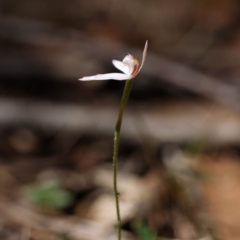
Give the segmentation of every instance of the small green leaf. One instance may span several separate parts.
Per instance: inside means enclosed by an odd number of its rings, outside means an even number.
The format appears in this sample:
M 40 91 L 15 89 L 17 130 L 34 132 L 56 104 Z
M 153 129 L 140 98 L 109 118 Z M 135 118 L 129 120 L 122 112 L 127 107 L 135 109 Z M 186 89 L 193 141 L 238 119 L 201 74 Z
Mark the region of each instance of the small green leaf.
M 33 203 L 42 207 L 43 207 L 56 210 L 65 208 L 71 205 L 73 201 L 73 196 L 71 193 L 64 189 L 60 187 L 58 183 L 54 181 L 47 181 L 41 183 L 30 186 L 26 193 L 26 197 Z
M 136 230 L 138 235 L 139 236 L 141 240 L 156 240 L 158 239 L 152 231 L 143 223 L 142 222 L 138 222 L 135 227 Z

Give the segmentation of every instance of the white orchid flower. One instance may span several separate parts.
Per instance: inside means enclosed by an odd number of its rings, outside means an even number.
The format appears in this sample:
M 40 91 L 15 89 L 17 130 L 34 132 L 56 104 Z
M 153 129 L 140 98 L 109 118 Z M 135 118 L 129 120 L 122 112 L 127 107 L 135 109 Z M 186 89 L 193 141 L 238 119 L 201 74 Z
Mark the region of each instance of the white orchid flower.
M 126 55 L 122 62 L 117 60 L 112 60 L 113 65 L 119 70 L 123 72 L 124 73 L 114 73 L 100 74 L 92 76 L 88 76 L 80 78 L 79 80 L 83 81 L 100 80 L 111 80 L 109 79 L 116 80 L 128 80 L 134 78 L 140 71 L 144 64 L 146 58 L 148 43 L 148 41 L 146 41 L 143 53 L 142 60 L 140 67 L 139 68 L 139 63 L 137 59 L 132 55 L 130 54 Z

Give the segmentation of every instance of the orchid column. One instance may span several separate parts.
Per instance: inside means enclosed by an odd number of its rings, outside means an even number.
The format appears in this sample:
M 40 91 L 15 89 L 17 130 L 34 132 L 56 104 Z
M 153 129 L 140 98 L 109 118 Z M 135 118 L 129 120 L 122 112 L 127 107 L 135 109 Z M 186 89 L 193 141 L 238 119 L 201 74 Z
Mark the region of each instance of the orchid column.
M 137 59 L 133 55 L 129 54 L 124 58 L 122 62 L 117 60 L 112 61 L 113 65 L 118 69 L 124 73 L 115 73 L 99 74 L 97 75 L 85 77 L 78 79 L 82 81 L 101 80 L 127 80 L 124 89 L 119 110 L 118 117 L 115 128 L 114 136 L 113 155 L 113 182 L 115 198 L 116 206 L 118 234 L 118 240 L 121 240 L 121 220 L 119 202 L 119 196 L 117 184 L 117 164 L 118 158 L 119 142 L 123 113 L 131 91 L 133 83 L 133 80 L 140 71 L 144 64 L 147 52 L 148 45 L 148 41 L 146 41 L 143 53 L 142 60 L 140 67 L 139 68 L 139 63 Z

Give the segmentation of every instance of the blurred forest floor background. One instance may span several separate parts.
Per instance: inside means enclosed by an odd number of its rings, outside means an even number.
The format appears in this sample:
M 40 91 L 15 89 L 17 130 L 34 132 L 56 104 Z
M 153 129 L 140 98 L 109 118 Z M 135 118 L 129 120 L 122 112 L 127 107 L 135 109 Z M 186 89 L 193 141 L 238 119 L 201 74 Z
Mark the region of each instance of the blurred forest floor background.
M 240 239 L 240 54 L 240 1 L 236 0 L 130 0 L 104 0 L 100 1 L 80 0 L 51 0 L 47 1 L 33 0 L 0 0 L 0 236 L 2 240 L 66 240 L 83 239 L 87 240 L 116 239 L 116 217 L 112 187 L 112 157 L 113 133 L 124 82 L 112 81 L 78 82 L 79 77 L 101 73 L 114 72 L 111 59 L 122 59 L 128 52 L 140 59 L 145 42 L 149 40 L 149 50 L 145 64 L 141 72 L 134 81 L 134 85 L 124 117 L 120 145 L 118 177 L 123 225 L 123 239 L 168 239 L 235 240 Z

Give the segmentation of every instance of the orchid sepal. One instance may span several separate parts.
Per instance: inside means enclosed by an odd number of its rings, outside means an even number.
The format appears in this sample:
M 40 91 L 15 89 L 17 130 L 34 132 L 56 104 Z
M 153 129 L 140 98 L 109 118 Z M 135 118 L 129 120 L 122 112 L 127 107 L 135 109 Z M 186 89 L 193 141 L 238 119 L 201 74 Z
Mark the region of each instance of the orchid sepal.
M 125 74 L 121 73 L 108 73 L 106 74 L 100 74 L 92 76 L 87 76 L 79 79 L 79 80 L 84 81 L 101 80 L 125 80 L 129 79 L 129 76 Z

